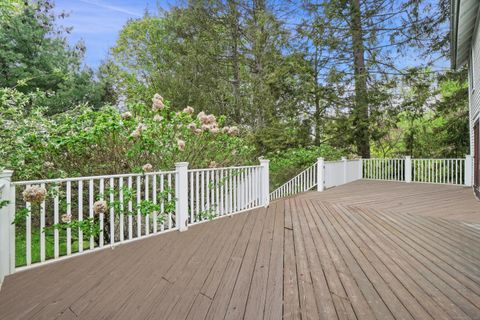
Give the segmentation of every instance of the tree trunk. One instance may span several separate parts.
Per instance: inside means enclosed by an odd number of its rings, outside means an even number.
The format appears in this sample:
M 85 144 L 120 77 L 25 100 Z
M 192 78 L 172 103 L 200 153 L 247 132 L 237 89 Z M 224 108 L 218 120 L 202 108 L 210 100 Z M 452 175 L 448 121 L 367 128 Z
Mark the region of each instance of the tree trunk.
M 351 28 L 353 49 L 354 65 L 355 100 L 354 111 L 353 109 L 355 142 L 359 155 L 365 158 L 370 158 L 369 129 L 369 116 L 367 90 L 367 72 L 365 66 L 365 60 L 364 56 L 365 50 L 363 40 L 363 32 L 361 22 L 360 0 L 351 0 Z
M 320 96 L 320 91 L 319 93 L 320 87 L 318 81 L 319 72 L 318 61 L 318 49 L 316 46 L 314 57 L 314 97 L 315 111 L 314 115 L 315 127 L 315 135 L 314 144 L 318 146 L 321 144 L 321 131 L 322 127 L 321 120 L 321 115 L 322 109 L 321 111 Z
M 265 43 L 264 38 L 265 34 L 263 17 L 264 17 L 266 7 L 264 0 L 253 0 L 252 7 L 252 15 L 254 30 L 253 29 L 252 46 L 252 52 L 254 59 L 254 63 L 252 72 L 253 74 L 254 80 L 253 105 L 254 111 L 257 115 L 257 127 L 262 129 L 266 124 L 266 113 L 265 107 L 266 107 L 263 95 L 263 54 L 264 56 L 263 47 Z
M 239 38 L 240 34 L 239 19 L 239 14 L 237 5 L 236 0 L 229 0 L 228 3 L 231 18 L 230 16 L 231 44 L 231 54 L 233 74 L 232 89 L 233 99 L 234 97 L 233 114 L 234 120 L 237 124 L 241 122 L 240 105 L 240 78 L 239 55 Z

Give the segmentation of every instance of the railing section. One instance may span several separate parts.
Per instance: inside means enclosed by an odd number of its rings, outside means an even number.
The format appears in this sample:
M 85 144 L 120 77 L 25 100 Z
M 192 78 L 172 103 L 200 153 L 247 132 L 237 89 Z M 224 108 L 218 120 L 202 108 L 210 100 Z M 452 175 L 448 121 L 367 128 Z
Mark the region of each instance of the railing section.
M 459 158 L 455 159 L 412 159 L 412 182 L 432 183 L 437 184 L 442 184 L 465 185 L 465 159 Z
M 194 169 L 188 171 L 189 191 L 189 223 L 193 224 L 214 218 L 256 208 L 262 205 L 261 198 L 261 166 L 246 166 L 240 167 L 206 169 Z
M 311 166 L 307 168 L 285 183 L 281 186 L 270 193 L 270 200 L 274 200 L 280 198 L 288 196 L 307 191 L 313 188 L 317 185 L 317 162 Z
M 138 174 L 131 174 L 44 180 L 16 182 L 12 183 L 15 194 L 15 241 L 17 242 L 15 255 L 16 267 L 29 266 L 33 264 L 107 246 L 112 246 L 117 243 L 143 237 L 177 228 L 174 208 L 175 196 L 174 191 L 175 171 Z
M 363 159 L 363 179 L 377 180 L 400 181 L 405 181 L 405 159 L 395 158 L 397 159 Z

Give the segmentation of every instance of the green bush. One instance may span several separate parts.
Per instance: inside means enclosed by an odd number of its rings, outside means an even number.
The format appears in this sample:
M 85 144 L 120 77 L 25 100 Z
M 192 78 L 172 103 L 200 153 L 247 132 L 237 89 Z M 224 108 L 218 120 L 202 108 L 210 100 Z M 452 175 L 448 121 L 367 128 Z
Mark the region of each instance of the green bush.
M 348 155 L 346 151 L 338 149 L 326 144 L 322 144 L 321 146 L 314 146 L 303 148 L 294 148 L 284 151 L 280 151 L 268 154 L 267 158 L 270 159 L 270 189 L 273 190 L 281 185 L 309 166 L 316 162 L 318 157 L 322 157 L 326 160 L 337 160 L 344 156 Z
M 257 162 L 254 158 L 254 148 L 246 143 L 237 127 L 224 127 L 225 117 L 216 118 L 212 115 L 205 115 L 202 111 L 197 115 L 193 115 L 193 108 L 186 108 L 180 112 L 171 111 L 169 102 L 158 96 L 156 107 L 140 103 L 128 105 L 122 114 L 117 108 L 106 106 L 98 110 L 94 110 L 85 105 L 81 105 L 70 111 L 51 117 L 45 117 L 43 109 L 25 110 L 24 105 L 34 103 L 42 94 L 23 94 L 14 89 L 0 89 L 0 125 L 2 129 L 0 136 L 0 167 L 12 169 L 16 180 L 73 176 L 98 175 L 131 172 L 141 172 L 146 164 L 150 164 L 153 170 L 173 170 L 175 162 L 188 161 L 191 168 L 199 167 L 241 165 Z

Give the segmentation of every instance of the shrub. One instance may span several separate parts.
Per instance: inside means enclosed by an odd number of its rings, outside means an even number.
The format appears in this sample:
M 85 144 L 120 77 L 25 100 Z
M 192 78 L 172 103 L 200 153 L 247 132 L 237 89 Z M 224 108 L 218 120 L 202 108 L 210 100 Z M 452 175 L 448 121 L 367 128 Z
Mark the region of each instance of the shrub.
M 221 130 L 226 118 L 206 114 L 201 111 L 197 117 L 193 112 L 193 108 L 189 107 L 180 112 L 171 111 L 169 102 L 156 95 L 151 106 L 140 103 L 128 105 L 122 114 L 116 107 L 106 106 L 96 111 L 85 105 L 81 105 L 70 111 L 51 117 L 45 117 L 43 109 L 26 110 L 24 106 L 38 98 L 41 93 L 25 95 L 13 89 L 0 89 L 0 124 L 3 129 L 0 138 L 0 167 L 13 169 L 16 180 L 73 176 L 98 175 L 128 172 L 143 172 L 145 164 L 150 164 L 152 170 L 172 170 L 175 162 L 188 161 L 191 167 L 206 167 L 214 161 L 218 166 L 243 165 L 254 161 L 254 149 L 246 143 L 237 129 Z
M 267 158 L 270 159 L 270 178 L 271 190 L 273 190 L 296 175 L 297 174 L 311 165 L 316 162 L 318 157 L 323 157 L 327 160 L 337 160 L 344 156 L 348 155 L 344 150 L 340 150 L 326 144 L 322 144 L 321 146 L 314 146 L 303 148 L 294 148 L 283 151 L 279 151 L 268 154 Z

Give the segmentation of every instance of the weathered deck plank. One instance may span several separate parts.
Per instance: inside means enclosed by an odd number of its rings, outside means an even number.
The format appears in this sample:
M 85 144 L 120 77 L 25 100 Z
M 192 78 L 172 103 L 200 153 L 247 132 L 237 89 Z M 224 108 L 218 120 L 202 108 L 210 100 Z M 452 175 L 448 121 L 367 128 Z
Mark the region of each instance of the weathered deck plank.
M 36 268 L 7 277 L 0 292 L 0 319 L 281 319 L 470 319 L 480 319 L 480 203 L 474 200 L 469 189 L 449 186 L 368 181 L 358 181 L 320 193 L 311 192 L 273 202 L 268 209 L 259 209 L 191 227 L 186 233 L 174 232 L 119 246 L 113 250 L 104 250 Z

